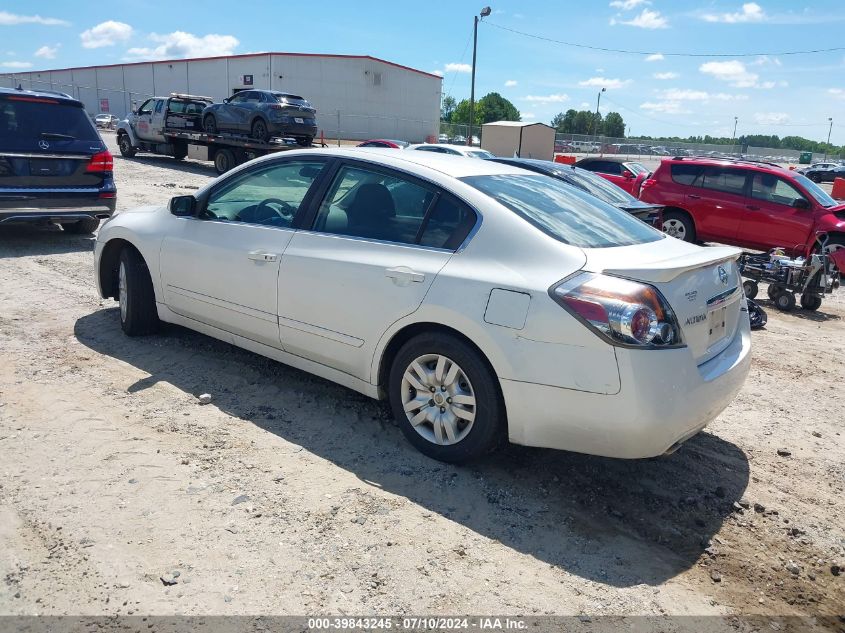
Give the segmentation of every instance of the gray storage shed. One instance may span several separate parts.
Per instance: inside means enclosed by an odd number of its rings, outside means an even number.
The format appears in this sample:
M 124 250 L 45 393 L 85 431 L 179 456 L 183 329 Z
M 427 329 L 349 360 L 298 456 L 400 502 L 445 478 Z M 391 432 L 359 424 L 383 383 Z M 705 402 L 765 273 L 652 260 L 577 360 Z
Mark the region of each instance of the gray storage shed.
M 483 124 L 482 128 L 481 147 L 497 156 L 529 158 L 553 161 L 554 155 L 555 128 L 538 122 L 499 121 Z

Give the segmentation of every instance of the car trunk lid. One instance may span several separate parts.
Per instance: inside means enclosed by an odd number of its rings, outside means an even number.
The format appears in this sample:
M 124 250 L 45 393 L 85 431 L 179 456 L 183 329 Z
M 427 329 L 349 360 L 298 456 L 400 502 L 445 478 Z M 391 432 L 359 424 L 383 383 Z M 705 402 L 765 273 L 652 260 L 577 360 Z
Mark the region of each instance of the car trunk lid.
M 732 247 L 719 247 L 701 248 L 669 237 L 660 241 L 624 247 L 584 250 L 587 257 L 585 270 L 623 277 L 651 284 L 661 292 L 675 313 L 681 330 L 683 341 L 689 348 L 699 365 L 721 352 L 731 341 L 741 318 L 742 289 L 736 261 L 741 252 Z

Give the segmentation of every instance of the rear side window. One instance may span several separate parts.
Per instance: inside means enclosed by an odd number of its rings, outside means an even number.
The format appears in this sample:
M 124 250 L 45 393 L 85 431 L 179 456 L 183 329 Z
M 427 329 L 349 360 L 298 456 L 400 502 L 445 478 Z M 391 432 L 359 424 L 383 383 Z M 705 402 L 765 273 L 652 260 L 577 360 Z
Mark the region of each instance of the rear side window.
M 755 173 L 752 180 L 751 197 L 757 199 L 783 205 L 790 206 L 798 199 L 805 199 L 803 195 L 795 188 L 784 180 L 770 174 L 762 173 Z
M 687 164 L 671 164 L 671 174 L 672 180 L 676 183 L 689 186 L 692 185 L 701 173 L 703 169 L 703 167 L 699 165 Z
M 12 98 L 0 100 L 0 137 L 4 149 L 36 149 L 41 140 L 47 141 L 53 149 L 58 150 L 66 148 L 75 141 L 84 141 L 87 146 L 91 142 L 100 142 L 100 138 L 92 122 L 83 109 L 78 106 L 48 99 L 38 100 L 34 98 L 19 99 Z
M 664 237 L 662 233 L 627 213 L 556 179 L 540 175 L 490 175 L 466 177 L 461 179 L 504 206 L 546 234 L 564 243 L 583 248 L 599 248 L 623 246 L 657 241 Z
M 592 161 L 582 166 L 584 168 L 594 172 L 598 172 L 613 175 L 622 175 L 622 164 L 610 161 Z
M 714 167 L 706 167 L 702 176 L 700 186 L 704 188 L 737 195 L 744 195 L 746 176 L 746 171 L 737 169 Z
M 452 196 L 442 194 L 436 202 L 424 224 L 419 242 L 421 245 L 439 248 L 457 249 L 468 235 L 476 221 L 476 213 Z

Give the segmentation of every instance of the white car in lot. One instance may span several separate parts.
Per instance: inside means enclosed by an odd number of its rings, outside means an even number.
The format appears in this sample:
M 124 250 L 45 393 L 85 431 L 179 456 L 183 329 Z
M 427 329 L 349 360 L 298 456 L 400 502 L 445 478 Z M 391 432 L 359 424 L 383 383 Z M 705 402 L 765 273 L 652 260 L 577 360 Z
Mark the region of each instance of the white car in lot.
M 424 143 L 420 144 L 409 145 L 406 149 L 451 155 L 486 159 L 495 158 L 495 155 L 486 150 L 478 149 L 480 148 L 464 145 L 439 143 L 435 144 Z
M 503 441 L 623 458 L 644 458 L 672 451 L 718 415 L 741 389 L 750 365 L 749 319 L 735 260 L 740 251 L 726 247 L 703 248 L 668 237 L 627 214 L 555 179 L 498 163 L 430 153 L 357 148 L 291 151 L 251 161 L 215 180 L 193 196 L 173 197 L 168 207 L 145 207 L 118 213 L 101 226 L 95 248 L 97 286 L 102 296 L 118 298 L 121 327 L 129 336 L 153 333 L 161 321 L 182 325 L 315 374 L 375 398 L 387 398 L 405 435 L 422 453 L 447 462 L 464 462 L 488 452 Z

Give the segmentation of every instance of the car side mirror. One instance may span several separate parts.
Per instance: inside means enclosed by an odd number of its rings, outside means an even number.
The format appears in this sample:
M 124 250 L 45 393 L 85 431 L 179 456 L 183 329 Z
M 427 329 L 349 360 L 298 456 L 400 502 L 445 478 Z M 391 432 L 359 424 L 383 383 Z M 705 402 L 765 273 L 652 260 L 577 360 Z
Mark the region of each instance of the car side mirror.
M 633 173 L 629 171 L 625 171 L 622 176 L 626 179 L 630 179 L 634 177 Z
M 792 206 L 797 209 L 805 210 L 810 208 L 810 204 L 806 199 L 802 198 L 798 198 L 793 201 Z
M 195 197 L 191 195 L 184 195 L 172 197 L 169 203 L 169 209 L 172 214 L 178 217 L 189 217 L 194 216 L 196 211 L 197 201 Z
M 223 103 L 228 103 L 230 100 L 230 98 L 228 97 L 222 100 Z

